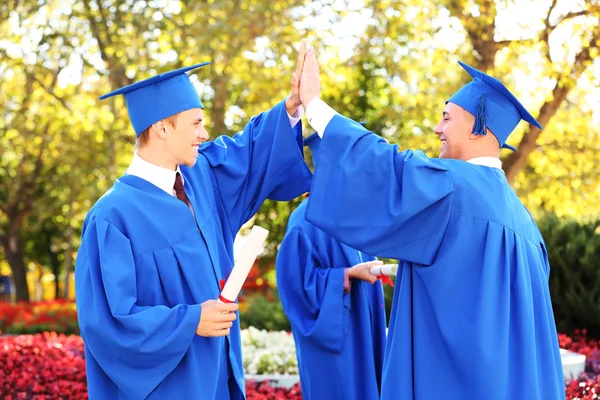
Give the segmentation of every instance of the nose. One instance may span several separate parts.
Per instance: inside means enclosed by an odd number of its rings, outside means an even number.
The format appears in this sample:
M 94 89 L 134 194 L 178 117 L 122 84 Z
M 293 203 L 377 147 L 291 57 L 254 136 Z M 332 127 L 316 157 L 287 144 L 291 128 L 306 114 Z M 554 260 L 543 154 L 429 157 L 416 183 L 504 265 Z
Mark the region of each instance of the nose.
M 209 139 L 209 135 L 207 131 L 204 126 L 202 126 L 198 133 L 198 138 L 202 140 L 203 141 L 205 141 Z
M 441 135 L 443 132 L 443 120 L 435 127 L 434 132 L 436 135 L 441 136 Z

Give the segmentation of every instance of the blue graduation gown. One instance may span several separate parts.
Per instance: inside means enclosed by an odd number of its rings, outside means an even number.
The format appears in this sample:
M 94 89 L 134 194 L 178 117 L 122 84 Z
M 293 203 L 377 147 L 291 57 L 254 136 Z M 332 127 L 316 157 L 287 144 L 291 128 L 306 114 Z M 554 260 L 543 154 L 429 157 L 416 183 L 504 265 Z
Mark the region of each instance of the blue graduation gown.
M 350 293 L 343 293 L 344 269 L 375 258 L 353 249 L 337 241 L 305 220 L 306 199 L 291 215 L 288 224 L 288 229 L 279 249 L 276 264 L 277 285 L 284 310 L 291 324 L 296 347 L 303 398 L 307 400 L 366 400 L 379 398 L 385 341 L 386 321 L 382 286 L 380 281 L 373 284 L 353 279 Z
M 195 210 L 195 219 L 188 207 L 181 201 L 141 178 L 129 174 L 117 179 L 113 186 L 94 206 L 86 217 L 76 265 L 76 297 L 81 333 L 85 343 L 87 375 L 90 399 L 240 399 L 245 397 L 239 321 L 235 322 L 228 337 L 208 338 L 195 335 L 203 301 L 218 298 L 219 280 L 227 276 L 233 265 L 233 241 L 238 230 L 257 210 L 265 199 L 289 200 L 306 192 L 310 184 L 311 173 L 303 158 L 301 127 L 291 128 L 283 101 L 271 110 L 252 118 L 243 132 L 232 137 L 221 137 L 200 147 L 196 165 L 192 168 L 182 167 L 186 190 Z
M 343 116 L 336 115 L 325 129 L 307 209 L 307 219 L 332 236 L 348 245 L 373 255 L 401 260 L 397 276 L 384 363 L 382 399 L 555 399 L 563 399 L 565 395 L 560 354 L 548 285 L 549 266 L 544 242 L 532 218 L 509 185 L 502 170 L 470 164 L 459 160 L 427 158 L 422 152 L 402 151 Z

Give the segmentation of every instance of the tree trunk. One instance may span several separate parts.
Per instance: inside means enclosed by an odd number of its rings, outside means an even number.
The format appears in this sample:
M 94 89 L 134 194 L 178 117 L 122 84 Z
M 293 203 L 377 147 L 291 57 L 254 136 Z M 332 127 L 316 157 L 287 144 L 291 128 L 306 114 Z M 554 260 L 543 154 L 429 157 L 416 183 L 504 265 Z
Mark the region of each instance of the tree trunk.
M 210 111 L 212 127 L 213 132 L 209 132 L 213 138 L 224 134 L 229 133 L 225 124 L 226 101 L 227 97 L 227 88 L 228 76 L 219 75 L 213 82 L 213 87 L 215 94 L 213 103 Z
M 58 254 L 52 251 L 51 245 L 49 242 L 49 255 L 51 263 L 52 272 L 55 277 L 54 283 L 55 289 L 55 299 L 58 299 L 62 297 L 59 286 L 60 281 L 59 278 L 60 266 L 60 262 L 58 256 Z
M 536 127 L 530 126 L 526 132 L 518 146 L 517 151 L 509 155 L 503 162 L 503 166 L 508 182 L 512 183 L 520 171 L 526 166 L 529 155 L 536 149 L 536 142 L 541 133 L 540 129 Z M 556 113 L 562 103 L 567 97 L 570 87 L 563 85 L 557 85 L 553 92 L 553 98 L 542 106 L 537 120 L 544 127 Z
M 73 270 L 73 248 L 72 244 L 73 236 L 74 231 L 71 222 L 73 218 L 73 202 L 72 200 L 69 209 L 69 215 L 68 213 L 69 222 L 67 227 L 67 231 L 66 240 L 68 246 L 65 252 L 64 271 L 65 269 L 64 288 L 64 298 L 68 300 L 70 293 L 69 294 L 70 286 L 70 277 Z
M 26 266 L 24 260 L 20 239 L 20 230 L 10 232 L 2 243 L 6 259 L 8 262 L 11 269 L 15 286 L 16 298 L 17 301 L 21 301 L 30 302 L 29 293 L 26 275 Z

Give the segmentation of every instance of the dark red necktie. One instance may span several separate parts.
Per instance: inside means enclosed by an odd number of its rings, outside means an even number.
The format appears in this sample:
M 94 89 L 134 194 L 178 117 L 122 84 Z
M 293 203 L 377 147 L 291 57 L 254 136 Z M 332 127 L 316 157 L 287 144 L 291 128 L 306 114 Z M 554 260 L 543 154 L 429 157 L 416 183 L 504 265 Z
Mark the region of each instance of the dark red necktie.
M 193 209 L 191 203 L 188 198 L 185 192 L 183 180 L 180 173 L 178 172 L 177 172 L 173 188 L 174 188 L 177 198 L 182 201 L 191 209 Z

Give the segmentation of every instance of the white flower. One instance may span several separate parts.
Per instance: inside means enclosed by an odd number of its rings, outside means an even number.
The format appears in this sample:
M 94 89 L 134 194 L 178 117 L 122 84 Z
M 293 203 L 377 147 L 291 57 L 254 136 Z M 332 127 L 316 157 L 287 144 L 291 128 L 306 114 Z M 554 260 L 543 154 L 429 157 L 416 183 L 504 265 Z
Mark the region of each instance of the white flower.
M 253 327 L 241 331 L 241 337 L 244 369 L 246 374 L 257 375 L 298 375 L 298 369 L 295 347 L 293 337 L 290 333 L 283 331 L 275 332 L 271 332 L 264 330 L 259 330 Z

